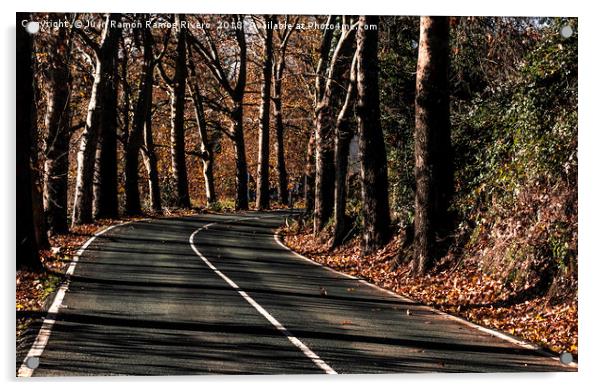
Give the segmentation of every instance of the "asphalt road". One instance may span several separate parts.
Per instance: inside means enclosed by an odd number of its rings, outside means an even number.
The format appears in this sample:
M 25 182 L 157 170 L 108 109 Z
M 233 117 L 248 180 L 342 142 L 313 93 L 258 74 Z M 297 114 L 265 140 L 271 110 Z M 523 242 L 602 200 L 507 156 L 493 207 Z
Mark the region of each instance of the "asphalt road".
M 280 245 L 274 238 L 274 229 L 284 221 L 285 212 L 251 213 L 158 219 L 119 226 L 96 238 L 80 258 L 58 313 L 50 319 L 54 321 L 33 376 L 102 375 L 283 374 L 442 372 L 556 371 L 577 370 L 540 353 L 470 326 L 418 304 L 394 296 L 358 280 L 349 278 L 303 259 Z M 33 330 L 17 348 L 17 370 L 38 333 Z

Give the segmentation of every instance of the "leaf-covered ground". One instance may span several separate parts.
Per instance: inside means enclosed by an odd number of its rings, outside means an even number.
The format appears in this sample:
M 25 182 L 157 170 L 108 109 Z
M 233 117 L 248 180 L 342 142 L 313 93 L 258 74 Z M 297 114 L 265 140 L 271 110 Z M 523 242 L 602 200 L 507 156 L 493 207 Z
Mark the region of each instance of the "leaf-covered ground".
M 337 249 L 331 251 L 329 242 L 320 240 L 307 231 L 294 231 L 294 229 L 283 229 L 284 242 L 293 250 L 336 270 L 365 279 L 381 287 L 484 326 L 497 329 L 537 344 L 556 352 L 570 351 L 573 355 L 578 355 L 577 300 L 576 294 L 560 303 L 554 303 L 545 296 L 527 300 L 517 299 L 516 293 L 504 283 L 489 276 L 479 268 L 477 261 L 467 261 L 423 277 L 416 277 L 410 274 L 410 264 L 398 264 L 397 255 L 400 245 L 399 237 L 392 241 L 384 248 L 369 256 L 362 256 L 359 238 L 352 239 Z

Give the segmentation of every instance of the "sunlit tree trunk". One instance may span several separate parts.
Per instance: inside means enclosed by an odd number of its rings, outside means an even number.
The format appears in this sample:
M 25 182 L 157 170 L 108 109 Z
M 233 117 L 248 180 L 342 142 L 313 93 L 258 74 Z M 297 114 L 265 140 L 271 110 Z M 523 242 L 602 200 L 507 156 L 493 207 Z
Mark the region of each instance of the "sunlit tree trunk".
M 177 194 L 177 206 L 183 208 L 188 208 L 191 206 L 188 188 L 188 180 L 185 155 L 185 138 L 184 115 L 186 92 L 187 62 L 186 38 L 187 34 L 187 29 L 182 27 L 177 27 L 176 32 L 177 42 L 175 68 L 173 80 L 171 99 L 171 143 L 172 175 L 176 184 Z M 177 24 L 182 20 L 180 16 L 176 14 L 175 19 Z
M 94 79 L 92 87 L 85 126 L 81 136 L 77 158 L 77 168 L 72 223 L 74 225 L 93 222 L 93 186 L 95 158 L 101 119 L 100 103 L 103 99 L 104 89 L 106 85 L 106 78 L 111 70 L 110 64 L 106 64 L 100 59 L 109 57 L 103 52 L 112 52 L 116 46 L 119 29 L 109 27 L 112 21 L 121 17 L 117 14 L 109 14 L 106 18 L 105 27 L 102 34 L 100 46 L 87 37 L 89 44 L 93 45 L 96 61 Z M 80 35 L 85 36 L 85 32 L 80 31 Z
M 161 54 L 156 58 L 153 53 L 154 43 L 153 35 L 150 28 L 145 28 L 143 32 L 144 61 L 147 65 L 145 76 L 146 80 L 144 86 L 145 99 L 144 110 L 143 147 L 143 161 L 148 175 L 149 197 L 149 202 L 152 210 L 156 213 L 162 213 L 162 205 L 158 165 L 154 142 L 152 129 L 154 72 L 157 64 L 161 59 L 167 48 L 167 40 L 164 41 L 164 46 Z
M 316 107 L 316 126 L 315 135 L 316 157 L 314 228 L 314 234 L 319 233 L 324 227 L 333 214 L 334 208 L 335 169 L 334 158 L 334 137 L 336 120 L 333 108 L 345 89 L 341 86 L 346 84 L 345 73 L 349 71 L 356 28 L 349 28 L 342 31 L 335 49 L 330 59 L 330 64 L 326 76 L 327 82 L 317 81 L 316 89 L 318 96 Z M 344 24 L 348 24 L 346 18 L 343 19 Z M 320 59 L 320 63 L 327 58 L 325 57 Z M 318 73 L 317 78 L 323 77 Z
M 149 102 L 147 109 L 143 135 L 143 161 L 148 175 L 149 195 L 149 200 L 151 208 L 155 213 L 162 213 L 162 205 L 160 187 L 159 174 L 157 164 L 157 160 L 154 143 L 152 129 L 152 83 L 147 88 L 148 97 L 147 98 Z
M 416 273 L 421 274 L 425 273 L 434 261 L 436 250 L 436 234 L 446 210 L 453 187 L 449 114 L 449 83 L 448 78 L 449 56 L 449 22 L 447 17 L 421 17 L 420 28 L 420 38 L 417 68 L 416 93 L 415 162 L 416 192 L 415 202 L 414 235 L 414 253 L 413 268 Z
M 269 209 L 270 193 L 269 177 L 270 141 L 270 109 L 273 55 L 273 40 L 272 42 L 273 30 L 266 27 L 275 22 L 275 17 L 266 15 L 264 19 L 266 26 L 265 30 L 263 60 L 262 68 L 263 80 L 261 91 L 260 120 L 258 136 L 258 156 L 257 179 L 257 187 L 256 208 L 259 210 Z
M 213 151 L 209 139 L 202 96 L 198 85 L 198 81 L 194 64 L 189 60 L 190 76 L 188 80 L 189 89 L 192 96 L 195 110 L 195 114 L 200 138 L 201 159 L 203 163 L 203 172 L 205 187 L 205 193 L 208 206 L 217 201 L 215 189 L 213 170 Z
M 360 16 L 357 38 L 357 77 L 358 99 L 357 109 L 360 161 L 362 203 L 363 217 L 363 248 L 365 253 L 370 253 L 384 245 L 390 237 L 390 215 L 388 193 L 387 160 L 384 139 L 380 119 L 378 44 L 378 30 L 367 27 L 377 25 L 379 21 L 379 16 Z

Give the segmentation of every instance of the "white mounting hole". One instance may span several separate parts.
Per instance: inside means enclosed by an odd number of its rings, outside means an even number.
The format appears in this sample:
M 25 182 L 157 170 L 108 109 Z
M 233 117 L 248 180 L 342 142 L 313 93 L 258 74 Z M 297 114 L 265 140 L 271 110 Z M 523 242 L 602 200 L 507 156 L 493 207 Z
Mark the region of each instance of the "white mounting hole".
M 34 356 L 32 357 L 27 358 L 26 363 L 27 367 L 31 369 L 35 369 L 39 367 L 39 363 L 40 363 L 39 357 Z

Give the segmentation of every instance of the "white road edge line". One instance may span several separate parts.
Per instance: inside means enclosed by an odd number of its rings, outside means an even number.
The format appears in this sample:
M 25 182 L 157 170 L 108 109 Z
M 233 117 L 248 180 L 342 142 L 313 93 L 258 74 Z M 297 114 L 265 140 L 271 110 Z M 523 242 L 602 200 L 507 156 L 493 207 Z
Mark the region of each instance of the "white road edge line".
M 98 237 L 112 229 L 118 227 L 131 223 L 133 221 L 129 221 L 112 225 L 97 232 L 83 244 L 72 259 L 68 268 L 65 274 L 66 280 L 59 288 L 55 296 L 36 338 L 23 362 L 18 370 L 17 377 L 32 377 L 35 368 L 30 368 L 27 364 L 28 359 L 35 357 L 40 358 L 49 340 L 55 321 L 56 316 L 62 306 L 62 302 L 69 288 L 70 278 L 73 274 L 80 257 L 91 243 Z
M 360 278 L 336 270 L 315 261 L 291 249 L 282 242 L 277 231 L 273 236 L 276 242 L 282 247 L 304 260 L 320 267 L 347 278 L 352 279 L 392 296 L 402 301 L 419 305 L 434 313 L 455 321 L 472 328 L 519 346 L 526 349 L 537 351 L 545 357 L 548 357 L 556 361 L 560 361 L 559 357 L 541 349 L 539 346 L 492 329 L 487 328 L 464 319 L 441 311 L 430 306 L 422 304 L 409 298 L 400 295 Z M 578 367 L 577 363 L 572 362 L 567 366 L 574 367 Z
M 204 230 L 216 224 L 227 222 L 236 222 L 244 219 L 238 219 L 236 220 L 215 222 L 207 224 L 196 230 L 190 235 L 189 242 L 191 247 L 196 254 L 202 259 L 204 263 L 234 289 L 254 308 L 261 314 L 277 329 L 284 334 L 290 342 L 298 348 L 318 367 L 328 374 L 338 374 L 314 352 L 295 336 L 266 310 L 244 291 L 233 281 L 218 269 L 198 250 L 194 244 L 194 237 L 199 231 Z M 244 218 L 247 219 L 258 219 L 256 218 Z

